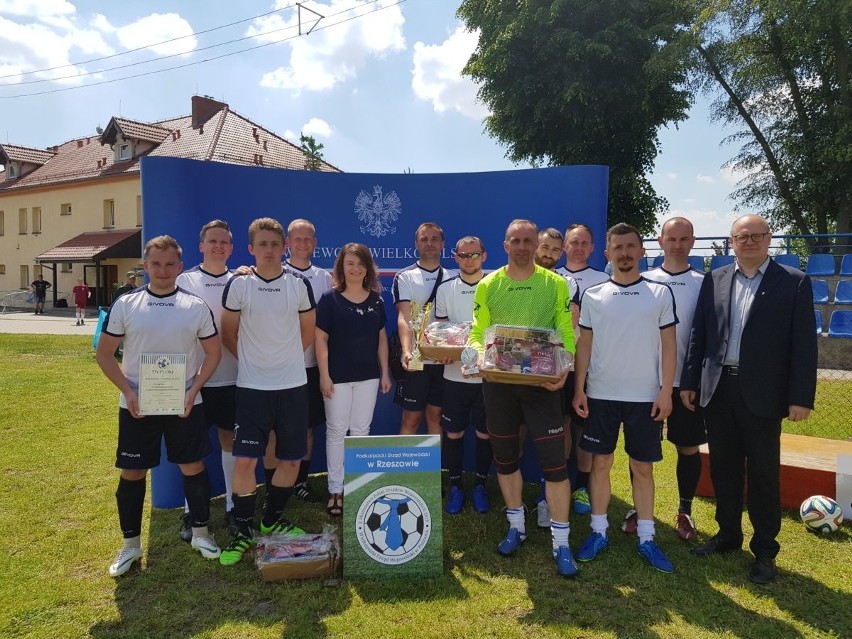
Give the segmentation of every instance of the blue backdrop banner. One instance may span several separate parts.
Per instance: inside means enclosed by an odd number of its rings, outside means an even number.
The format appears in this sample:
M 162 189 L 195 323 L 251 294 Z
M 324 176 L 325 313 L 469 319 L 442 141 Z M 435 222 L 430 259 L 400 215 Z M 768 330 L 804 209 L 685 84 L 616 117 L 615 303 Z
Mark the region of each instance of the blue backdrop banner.
M 233 229 L 234 249 L 230 267 L 255 263 L 248 251 L 247 227 L 253 219 L 269 216 L 279 220 L 285 228 L 294 218 L 307 218 L 316 226 L 318 243 L 313 262 L 330 270 L 339 248 L 350 241 L 368 245 L 383 276 L 384 297 L 391 331 L 396 323 L 390 290 L 392 273 L 417 261 L 413 237 L 418 226 L 426 221 L 437 223 L 444 231 L 446 243 L 442 260 L 445 268 L 456 269 L 452 250 L 458 238 L 471 234 L 481 238 L 489 255 L 484 268 L 493 270 L 507 263 L 502 243 L 507 225 L 515 218 L 531 219 L 542 229 L 551 226 L 563 231 L 569 224 L 584 223 L 591 228 L 598 243 L 590 263 L 601 270 L 604 266 L 603 248 L 606 225 L 608 169 L 604 166 L 576 166 L 460 174 L 367 174 L 314 172 L 263 168 L 163 157 L 144 157 L 141 162 L 144 241 L 164 233 L 175 237 L 183 248 L 186 269 L 200 262 L 198 231 L 210 219 L 225 219 Z M 400 411 L 391 401 L 392 393 L 379 398 L 371 433 L 398 434 Z M 325 470 L 323 439 L 318 439 L 311 472 Z

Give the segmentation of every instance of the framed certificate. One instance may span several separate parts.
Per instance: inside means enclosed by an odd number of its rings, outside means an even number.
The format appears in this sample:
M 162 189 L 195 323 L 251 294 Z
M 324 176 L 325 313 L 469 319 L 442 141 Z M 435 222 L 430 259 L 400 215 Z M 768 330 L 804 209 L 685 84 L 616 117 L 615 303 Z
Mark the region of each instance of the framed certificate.
M 186 354 L 143 353 L 140 357 L 139 389 L 138 393 L 139 411 L 140 415 L 182 415 L 184 411 L 186 380 Z

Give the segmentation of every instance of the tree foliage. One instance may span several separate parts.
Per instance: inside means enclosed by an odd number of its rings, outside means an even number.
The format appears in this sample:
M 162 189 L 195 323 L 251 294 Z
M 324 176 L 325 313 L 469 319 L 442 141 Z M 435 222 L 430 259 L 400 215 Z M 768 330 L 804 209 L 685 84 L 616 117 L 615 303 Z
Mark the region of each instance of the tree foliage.
M 458 13 L 468 29 L 479 31 L 478 45 L 463 71 L 480 84 L 479 97 L 491 111 L 485 122 L 487 132 L 508 147 L 507 157 L 516 162 L 529 161 L 535 164 L 605 164 L 610 166 L 609 221 L 630 221 L 646 233 L 653 229 L 656 216 L 667 208 L 666 200 L 658 195 L 646 177 L 651 170 L 659 147 L 657 132 L 660 126 L 685 119 L 691 96 L 685 85 L 688 58 L 684 48 L 692 19 L 686 0 L 514 0 L 463 0 Z
M 852 96 L 849 81 L 852 34 L 852 4 L 847 0 L 709 0 L 704 5 L 694 28 L 696 69 L 705 89 L 719 93 L 713 112 L 716 119 L 741 128 L 729 138 L 743 143 L 738 155 L 727 164 L 742 177 L 733 196 L 740 206 L 766 215 L 780 228 L 804 233 L 849 233 L 852 210 Z
M 305 170 L 312 171 L 320 171 L 323 160 L 322 150 L 325 146 L 321 143 L 317 143 L 314 137 L 300 134 L 300 147 L 305 159 Z

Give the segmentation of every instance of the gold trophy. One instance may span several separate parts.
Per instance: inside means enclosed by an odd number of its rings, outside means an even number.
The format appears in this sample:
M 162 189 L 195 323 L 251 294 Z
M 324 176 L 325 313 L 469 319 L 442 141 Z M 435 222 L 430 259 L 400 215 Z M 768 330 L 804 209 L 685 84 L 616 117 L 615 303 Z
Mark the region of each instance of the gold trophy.
M 412 331 L 413 347 L 408 366 L 408 371 L 422 371 L 424 367 L 421 353 L 419 349 L 419 344 L 431 316 L 432 303 L 428 302 L 422 306 L 413 301 L 410 304 L 410 318 L 409 325 Z

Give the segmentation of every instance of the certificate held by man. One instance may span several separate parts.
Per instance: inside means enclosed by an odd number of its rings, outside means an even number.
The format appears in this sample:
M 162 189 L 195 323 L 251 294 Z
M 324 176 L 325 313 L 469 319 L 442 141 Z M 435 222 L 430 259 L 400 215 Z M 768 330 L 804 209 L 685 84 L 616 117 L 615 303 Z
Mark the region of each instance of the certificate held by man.
M 185 410 L 186 370 L 186 354 L 143 353 L 140 357 L 140 366 L 138 400 L 139 415 L 182 415 Z

